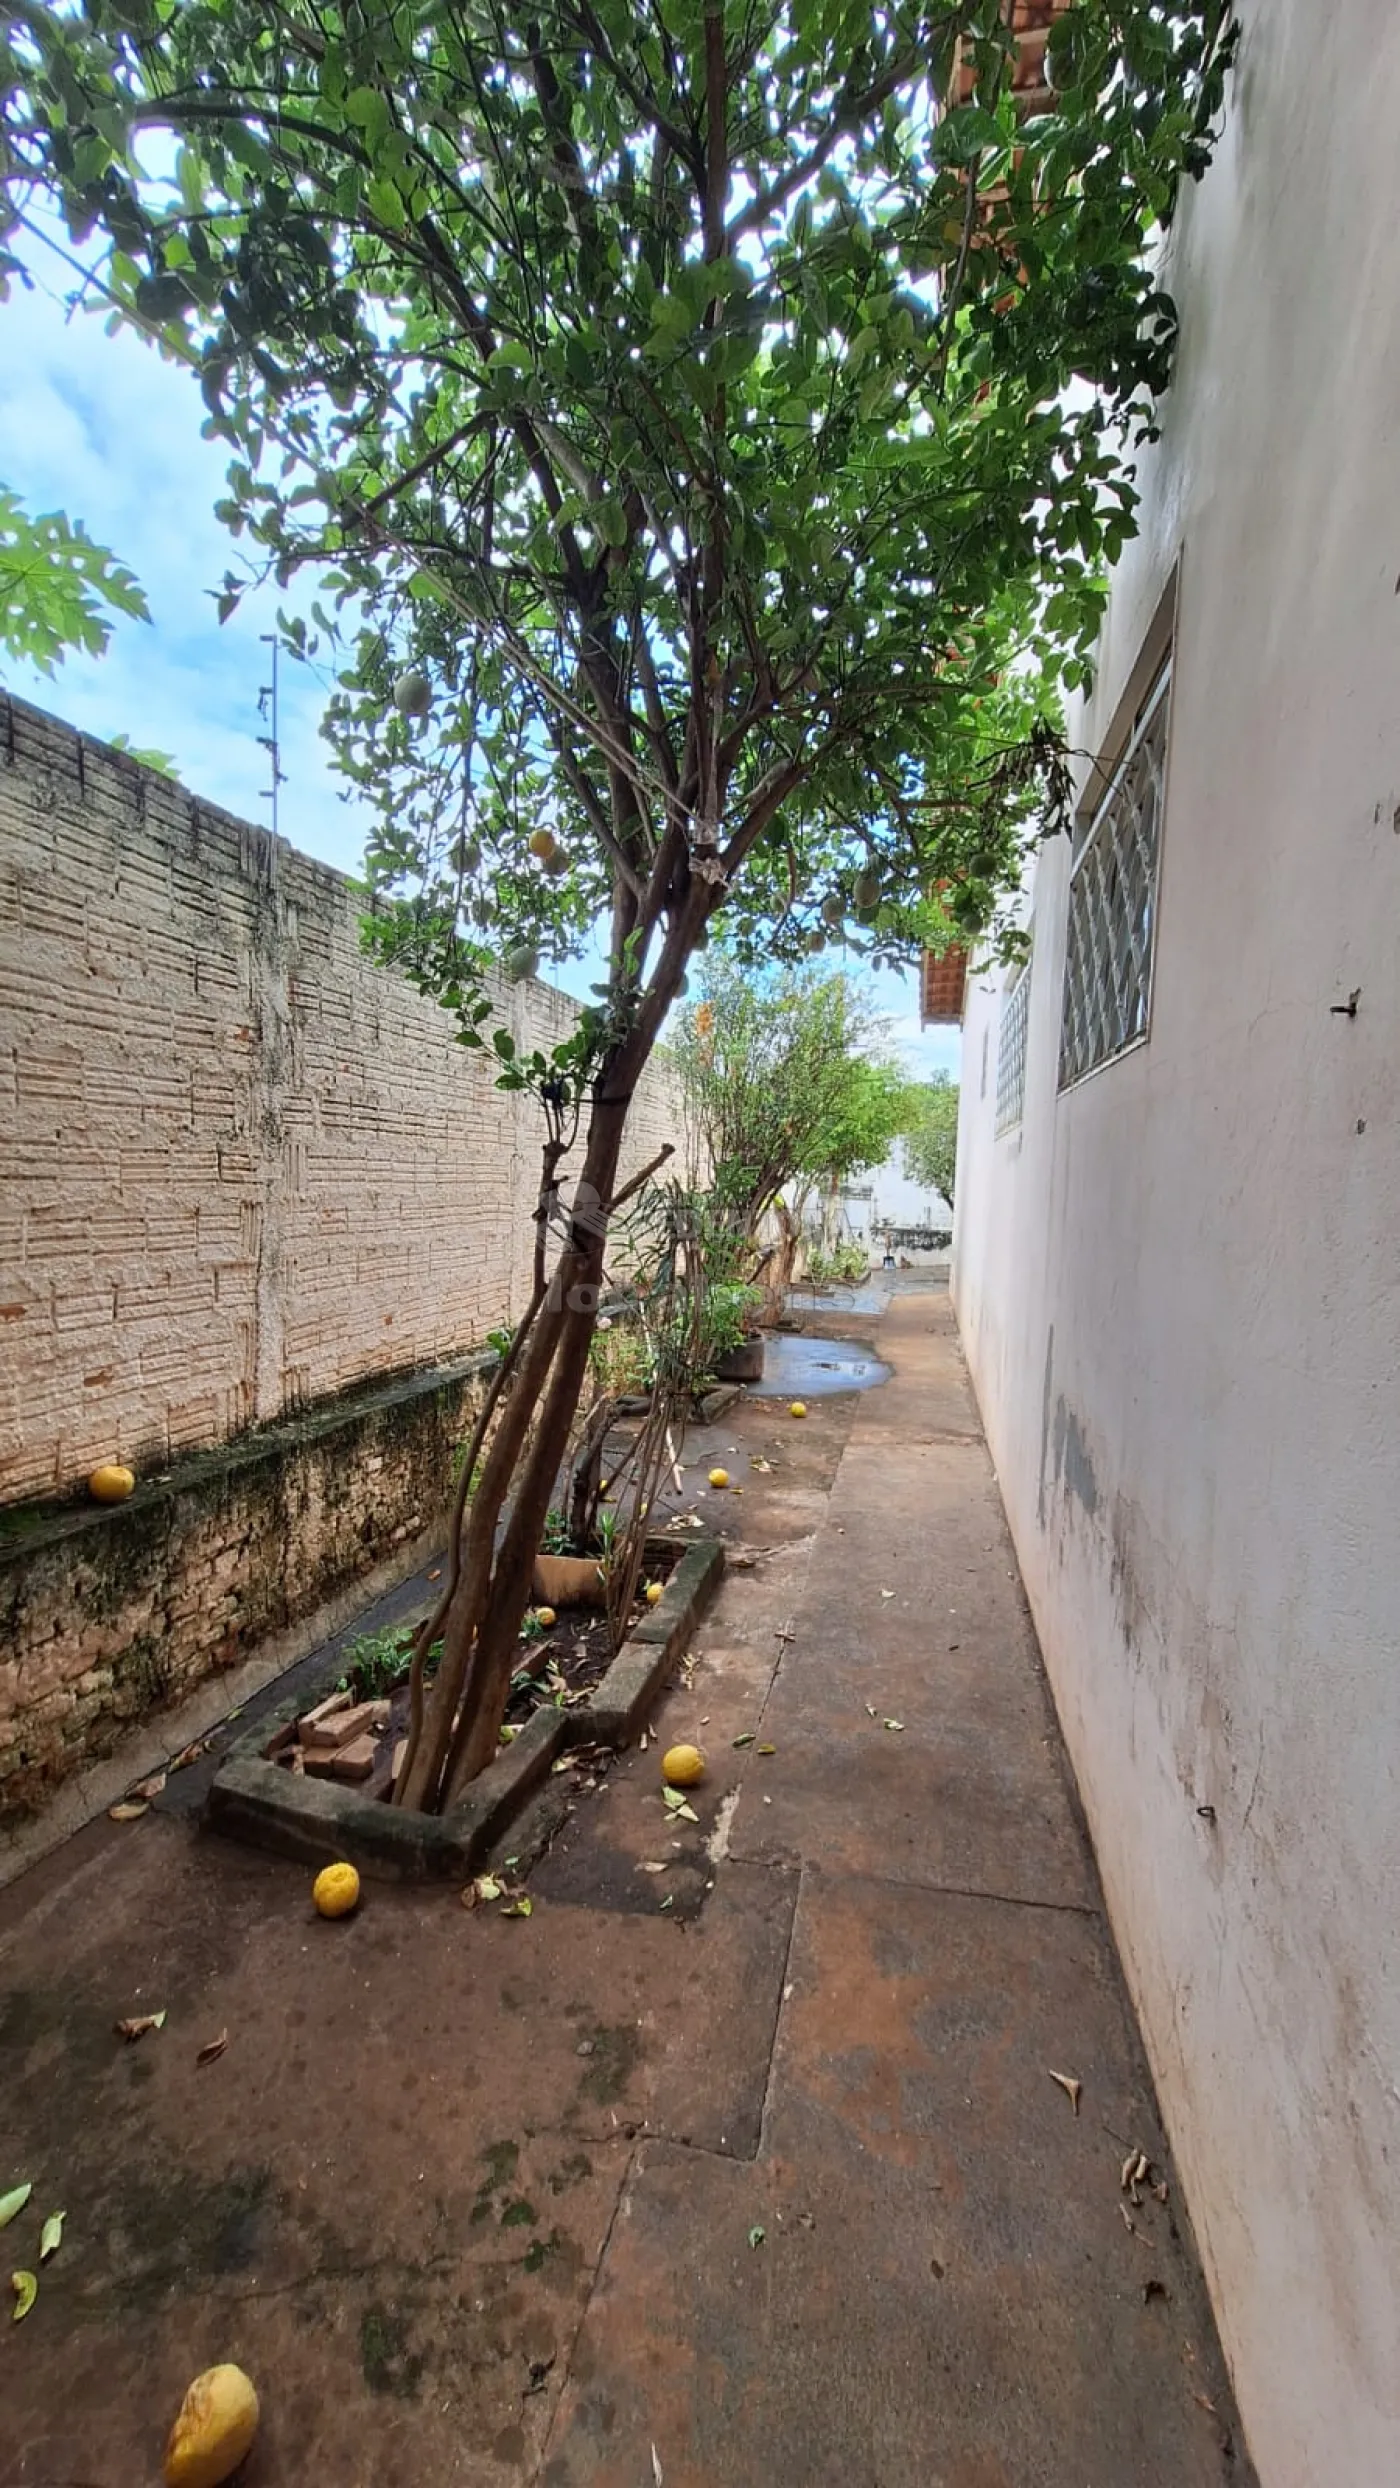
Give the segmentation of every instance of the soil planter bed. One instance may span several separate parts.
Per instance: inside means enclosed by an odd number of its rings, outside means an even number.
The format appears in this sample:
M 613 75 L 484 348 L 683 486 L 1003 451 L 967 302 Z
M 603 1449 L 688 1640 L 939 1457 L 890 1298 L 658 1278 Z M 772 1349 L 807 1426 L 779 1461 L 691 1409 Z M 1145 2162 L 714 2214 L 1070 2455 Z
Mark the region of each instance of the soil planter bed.
M 371 1706 L 375 1717 L 355 1720 L 343 1749 L 333 1745 L 338 1712 L 325 1708 L 325 1755 L 371 1740 L 376 1758 L 361 1782 L 289 1766 L 307 1715 L 305 1693 L 276 1712 L 230 1752 L 211 1785 L 205 1816 L 212 1829 L 311 1864 L 347 1859 L 367 1877 L 384 1880 L 464 1879 L 477 1868 L 562 1755 L 578 1747 L 620 1748 L 633 1739 L 718 1587 L 725 1559 L 722 1541 L 649 1540 L 646 1556 L 654 1577 L 672 1564 L 658 1604 L 642 1608 L 620 1650 L 609 1662 L 596 1620 L 568 1611 L 544 1639 L 522 1643 L 517 1676 L 545 1674 L 552 1645 L 565 1645 L 557 1665 L 567 1687 L 562 1701 L 532 1693 L 525 1684 L 513 1696 L 506 1723 L 516 1731 L 458 1804 L 442 1815 L 395 1807 L 386 1801 L 399 1725 L 393 1714 L 394 1696 Z

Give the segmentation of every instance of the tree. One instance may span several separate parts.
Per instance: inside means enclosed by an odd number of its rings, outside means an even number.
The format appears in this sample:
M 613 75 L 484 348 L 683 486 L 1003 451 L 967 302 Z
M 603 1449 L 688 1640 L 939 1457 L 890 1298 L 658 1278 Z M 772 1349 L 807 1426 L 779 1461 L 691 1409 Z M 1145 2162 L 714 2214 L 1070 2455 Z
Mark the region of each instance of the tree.
M 959 1090 L 946 1072 L 941 1072 L 915 1091 L 910 1119 L 904 1135 L 905 1168 L 912 1181 L 933 1191 L 953 1206 L 956 1168 Z
M 81 523 L 74 524 L 60 511 L 31 518 L 17 494 L 0 484 L 0 652 L 51 675 L 65 654 L 75 649 L 94 656 L 104 653 L 111 637 L 112 612 L 150 621 L 146 599 L 133 574 L 116 557 L 91 540 Z
M 0 61 L 4 178 L 15 237 L 39 200 L 56 200 L 109 301 L 198 371 L 211 431 L 231 449 L 226 521 L 279 581 L 317 565 L 327 600 L 287 634 L 303 650 L 352 627 L 329 726 L 346 772 L 378 809 L 367 861 L 373 942 L 456 1014 L 464 1044 L 485 1043 L 484 940 L 519 975 L 609 912 L 610 969 L 573 1040 L 521 1062 L 496 1029 L 503 1080 L 535 1091 L 546 1119 L 535 1284 L 446 1572 L 438 1682 L 415 1716 L 403 1795 L 443 1803 L 495 1752 L 532 1560 L 587 1360 L 629 1102 L 695 948 L 721 909 L 737 956 L 794 960 L 840 925 L 854 949 L 902 958 L 920 941 L 931 887 L 949 882 L 982 921 L 1018 876 L 1025 833 L 1066 791 L 1054 728 L 1054 676 L 1081 677 L 1101 613 L 1100 565 L 1131 533 L 1134 496 L 1123 462 L 1168 377 L 1175 317 L 1144 263 L 1143 238 L 1206 159 L 1233 38 L 1221 0 L 1087 0 L 1055 24 L 1050 108 L 1020 109 L 1001 0 L 906 0 L 854 22 L 844 0 L 545 0 L 519 20 L 492 1 L 90 0 L 82 13 L 19 0 Z M 559 1167 L 582 1122 L 583 1167 L 566 1210 Z
M 870 1054 L 880 1026 L 848 977 L 806 967 L 753 975 L 718 953 L 705 959 L 700 1000 L 682 1016 L 673 1047 L 700 1138 L 713 1165 L 716 1200 L 735 1233 L 754 1248 L 766 1218 L 776 1216 L 783 1239 L 776 1266 L 765 1270 L 774 1317 L 790 1277 L 804 1202 L 816 1184 L 831 1185 L 883 1160 L 908 1113 L 908 1084 L 898 1067 Z

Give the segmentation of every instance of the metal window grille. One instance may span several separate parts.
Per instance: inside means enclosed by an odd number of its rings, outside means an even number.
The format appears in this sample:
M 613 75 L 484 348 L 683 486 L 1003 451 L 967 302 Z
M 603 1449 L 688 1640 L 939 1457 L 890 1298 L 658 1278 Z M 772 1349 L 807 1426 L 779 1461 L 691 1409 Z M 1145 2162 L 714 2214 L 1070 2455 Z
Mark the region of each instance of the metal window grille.
M 1020 971 L 1003 999 L 999 1030 L 995 1129 L 997 1137 L 1019 1125 L 1022 1119 L 1025 1082 L 1030 986 L 1029 962 Z
M 1133 736 L 1102 802 L 1089 825 L 1073 869 L 1070 894 L 1059 1076 L 1063 1090 L 1145 1038 L 1148 1026 L 1167 745 L 1169 668 L 1164 667 L 1141 710 Z

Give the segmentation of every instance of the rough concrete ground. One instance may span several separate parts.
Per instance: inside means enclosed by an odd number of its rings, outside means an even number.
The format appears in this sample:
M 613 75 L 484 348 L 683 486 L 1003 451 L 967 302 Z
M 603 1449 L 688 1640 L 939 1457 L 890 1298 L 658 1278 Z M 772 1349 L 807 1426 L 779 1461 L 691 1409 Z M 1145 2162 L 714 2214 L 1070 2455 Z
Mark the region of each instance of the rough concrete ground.
M 712 1760 L 692 1825 L 667 1822 L 652 1751 L 632 1756 L 570 1816 L 532 1874 L 530 1920 L 380 1886 L 339 1926 L 314 1919 L 304 1873 L 202 1837 L 178 1811 L 89 1829 L 0 1900 L 1 2189 L 30 2177 L 35 2200 L 4 2237 L 13 2264 L 32 2261 L 44 2211 L 69 2214 L 33 2313 L 3 2339 L 0 2488 L 134 2488 L 157 2475 L 163 2432 L 193 2371 L 236 2357 L 257 2379 L 265 2413 L 246 2488 L 524 2488 L 1139 2488 L 1192 2488 L 1248 2478 L 1176 2194 L 1121 2215 L 1120 2163 L 1136 2144 L 1171 2178 L 943 1296 L 897 1296 L 878 1333 L 894 1379 L 862 1400 L 827 1400 L 802 1425 L 755 1401 L 686 1446 L 688 1490 L 719 1457 L 737 1489 L 697 1500 L 759 1559 L 732 1573 L 656 1732 L 697 1736 Z M 166 2007 L 166 2027 L 130 2045 L 113 2036 L 116 2017 Z M 1084 2083 L 1078 2118 L 1049 2068 Z

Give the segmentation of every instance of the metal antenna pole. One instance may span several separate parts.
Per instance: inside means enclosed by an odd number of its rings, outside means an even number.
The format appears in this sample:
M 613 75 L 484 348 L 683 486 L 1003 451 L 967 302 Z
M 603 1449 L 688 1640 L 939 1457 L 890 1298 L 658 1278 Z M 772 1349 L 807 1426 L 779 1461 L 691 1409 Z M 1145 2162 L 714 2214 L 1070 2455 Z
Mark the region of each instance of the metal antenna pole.
M 270 801 L 273 838 L 279 835 L 279 788 L 286 780 L 280 764 L 278 697 L 278 667 L 279 639 L 276 633 L 260 634 L 263 642 L 272 648 L 271 681 L 260 688 L 258 699 L 259 714 L 271 729 L 256 738 L 270 756 L 271 786 L 262 792 L 262 800 Z

